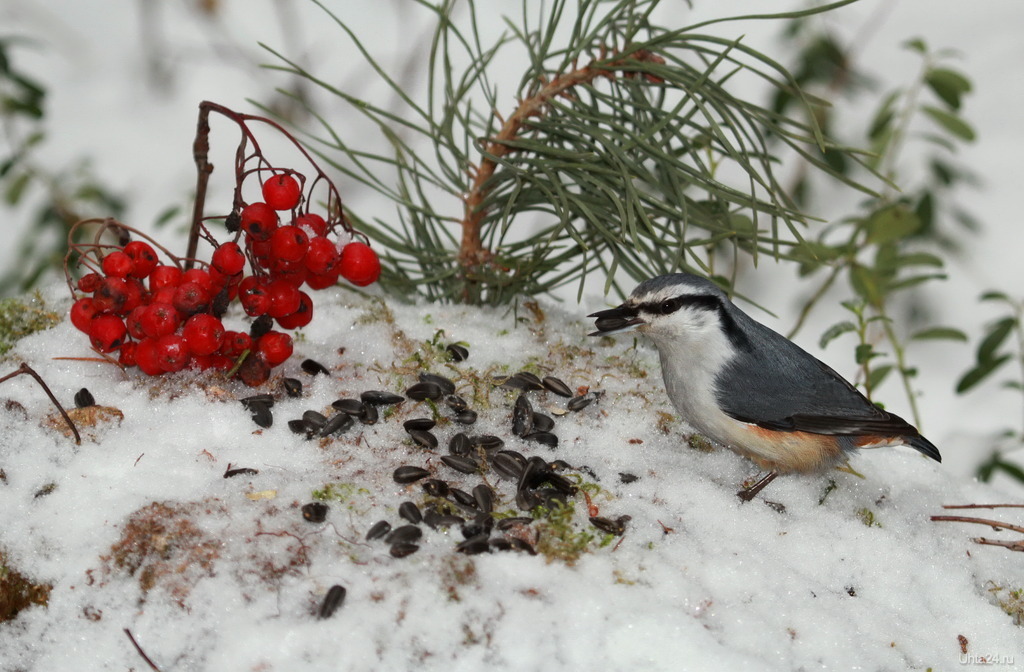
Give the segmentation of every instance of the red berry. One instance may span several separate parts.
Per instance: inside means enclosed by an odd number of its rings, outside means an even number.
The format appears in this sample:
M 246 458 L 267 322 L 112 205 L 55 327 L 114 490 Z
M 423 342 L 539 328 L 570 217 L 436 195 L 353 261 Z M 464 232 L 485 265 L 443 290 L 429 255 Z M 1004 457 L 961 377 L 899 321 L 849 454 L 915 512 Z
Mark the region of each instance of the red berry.
M 374 251 L 366 244 L 358 241 L 354 241 L 347 244 L 342 251 L 339 266 L 341 276 L 356 286 L 366 286 L 376 281 L 380 277 L 381 268 L 379 259 Z
M 128 367 L 136 365 L 136 353 L 137 343 L 129 341 L 124 343 L 119 350 L 118 362 L 123 366 Z
M 98 312 L 108 312 L 115 313 L 120 312 L 128 298 L 128 288 L 127 283 L 123 278 L 115 277 L 105 277 L 101 282 L 99 287 L 93 294 L 93 302 Z
M 227 276 L 233 276 L 240 272 L 244 269 L 246 259 L 239 245 L 234 242 L 228 242 L 219 246 L 214 252 L 212 256 L 212 265 L 218 271 Z
M 256 344 L 256 351 L 265 361 L 272 368 L 281 364 L 289 358 L 293 351 L 293 339 L 287 334 L 273 330 L 268 332 L 259 338 Z
M 266 286 L 265 291 L 270 300 L 270 305 L 267 312 L 271 317 L 278 318 L 295 312 L 301 304 L 301 294 L 297 288 L 286 280 L 279 279 L 273 281 Z
M 308 234 L 319 236 L 325 235 L 327 230 L 327 224 L 323 217 L 314 213 L 308 213 L 296 218 L 293 223 L 307 231 Z
M 309 240 L 308 248 L 304 260 L 305 265 L 311 273 L 318 274 L 329 274 L 331 270 L 339 260 L 339 255 L 334 242 L 323 236 L 317 236 Z
M 157 345 L 158 339 L 154 338 L 145 338 L 137 343 L 135 350 L 135 360 L 138 367 L 145 373 L 150 376 L 163 374 L 164 370 L 161 365 L 158 353 Z
M 309 244 L 309 238 L 301 228 L 293 225 L 279 227 L 270 238 L 271 245 L 270 250 L 272 259 L 277 259 L 289 262 L 297 262 L 303 259 Z
M 103 257 L 102 267 L 105 274 L 109 276 L 124 278 L 128 276 L 132 271 L 134 267 L 134 263 L 128 255 L 121 251 L 114 251 Z
M 158 302 L 162 303 L 173 304 L 174 296 L 178 286 L 166 286 L 154 292 L 150 295 L 149 302 L 154 303 Z
M 234 358 L 240 356 L 243 352 L 252 348 L 252 340 L 250 336 L 244 332 L 232 331 L 225 331 L 224 337 L 221 345 L 220 354 L 230 358 Z
M 140 305 L 136 307 L 131 311 L 126 319 L 126 324 L 128 331 L 132 338 L 139 340 L 147 336 L 144 325 L 144 316 L 152 304 Z
M 277 322 L 282 328 L 289 329 L 294 329 L 303 327 L 309 324 L 313 316 L 313 303 L 310 297 L 304 292 L 300 292 L 301 301 L 300 306 L 296 311 L 289 315 L 277 318 Z
M 301 198 L 301 189 L 297 180 L 289 174 L 278 174 L 271 177 L 264 182 L 262 186 L 263 197 L 267 204 L 276 210 L 289 210 L 297 206 Z
M 186 321 L 182 330 L 182 335 L 186 341 L 189 352 L 193 355 L 205 356 L 216 352 L 220 347 L 224 339 L 225 331 L 221 320 L 207 313 L 200 313 L 192 316 Z
M 70 318 L 74 326 L 81 331 L 88 334 L 93 317 L 99 312 L 96 308 L 92 298 L 86 297 L 77 300 L 73 303 L 70 312 Z
M 181 270 L 175 266 L 163 265 L 157 265 L 151 272 L 149 276 L 149 284 L 151 292 L 155 292 L 165 287 L 178 285 L 182 274 Z
M 180 284 L 191 282 L 195 283 L 199 285 L 208 292 L 212 291 L 213 283 L 210 275 L 206 270 L 197 268 L 187 270 L 183 273 Z
M 103 278 L 99 273 L 91 272 L 81 277 L 78 281 L 77 285 L 79 290 L 86 293 L 93 293 L 98 289 Z
M 269 268 L 272 260 L 271 253 L 270 240 L 260 241 L 256 241 L 248 237 L 246 241 L 247 247 L 258 266 L 262 268 Z
M 246 314 L 252 317 L 257 317 L 266 313 L 270 307 L 271 301 L 265 287 L 256 276 L 249 276 L 243 280 L 239 285 L 239 299 Z
M 126 299 L 119 313 L 123 316 L 128 314 L 137 307 L 143 304 L 146 299 L 146 292 L 141 280 L 132 277 L 126 278 Z
M 159 363 L 163 371 L 170 372 L 180 371 L 187 365 L 189 358 L 189 352 L 185 340 L 181 335 L 175 334 L 170 334 L 160 337 L 156 342 L 156 355 Z
M 267 203 L 257 202 L 244 207 L 240 215 L 241 220 L 240 224 L 242 229 L 256 241 L 268 240 L 277 227 L 278 217 L 275 211 Z
M 94 317 L 90 324 L 89 335 L 92 346 L 97 350 L 104 353 L 111 352 L 122 345 L 127 334 L 127 330 L 123 320 L 115 315 L 107 314 L 102 314 Z
M 266 382 L 269 378 L 271 371 L 271 367 L 260 353 L 253 353 L 242 361 L 237 371 L 236 375 L 248 386 L 257 386 Z
M 338 274 L 335 270 L 335 272 L 322 275 L 310 273 L 306 276 L 306 283 L 308 287 L 314 290 L 321 290 L 332 286 L 336 284 L 338 280 Z
M 153 302 L 146 307 L 145 312 L 140 317 L 140 322 L 146 336 L 155 339 L 175 332 L 180 323 L 180 317 L 177 311 L 171 304 L 160 302 Z
M 184 282 L 176 289 L 172 303 L 175 309 L 184 316 L 187 316 L 209 311 L 212 296 L 208 290 L 198 283 L 194 282 Z
M 156 253 L 152 247 L 147 243 L 143 241 L 131 241 L 124 247 L 123 252 L 129 256 L 133 262 L 133 269 L 130 273 L 131 277 L 142 279 L 148 277 L 156 267 L 159 261 Z

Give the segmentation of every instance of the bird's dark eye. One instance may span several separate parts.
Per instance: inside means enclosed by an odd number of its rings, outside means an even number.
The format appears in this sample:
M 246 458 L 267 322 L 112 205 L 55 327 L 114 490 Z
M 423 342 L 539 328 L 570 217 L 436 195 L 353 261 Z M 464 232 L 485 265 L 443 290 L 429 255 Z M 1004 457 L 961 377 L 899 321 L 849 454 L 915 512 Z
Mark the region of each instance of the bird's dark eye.
M 676 311 L 682 306 L 682 300 L 677 297 L 662 301 L 657 307 L 657 311 L 661 314 L 666 315 Z

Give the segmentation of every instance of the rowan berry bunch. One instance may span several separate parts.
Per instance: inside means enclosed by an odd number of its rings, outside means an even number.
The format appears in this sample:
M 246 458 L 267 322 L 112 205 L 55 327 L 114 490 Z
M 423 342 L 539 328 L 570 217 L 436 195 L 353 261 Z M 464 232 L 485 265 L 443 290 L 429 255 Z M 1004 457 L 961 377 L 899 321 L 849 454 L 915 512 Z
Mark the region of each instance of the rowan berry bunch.
M 85 220 L 72 227 L 65 269 L 74 300 L 70 313 L 72 324 L 87 334 L 94 349 L 127 367 L 136 366 L 150 376 L 191 368 L 223 370 L 254 386 L 267 381 L 272 369 L 290 358 L 294 346 L 288 331 L 309 325 L 314 313 L 313 299 L 305 292 L 334 286 L 341 277 L 360 288 L 376 281 L 381 271 L 378 257 L 344 219 L 337 190 L 303 150 L 316 175 L 309 182 L 302 173 L 268 164 L 248 124 L 254 121 L 268 123 L 295 142 L 292 136 L 271 121 L 205 103 L 206 111 L 217 111 L 237 122 L 243 133 L 236 159 L 234 205 L 228 216 L 202 218 L 202 199 L 205 194 L 205 179 L 212 169 L 197 152 L 200 186 L 188 255 L 179 258 L 139 231 L 113 220 Z M 236 299 L 252 322 L 245 331 L 226 329 L 223 317 Z M 92 243 L 72 243 L 77 227 L 98 224 Z M 327 191 L 323 216 L 309 208 L 318 187 Z M 245 202 L 242 190 L 258 180 L 261 201 Z M 214 247 L 209 262 L 195 258 L 199 239 Z M 86 273 L 72 282 L 68 261 L 74 253 Z M 222 225 L 221 242 L 212 230 L 214 221 Z M 205 131 L 201 107 L 200 135 Z M 118 243 L 101 242 L 113 235 Z

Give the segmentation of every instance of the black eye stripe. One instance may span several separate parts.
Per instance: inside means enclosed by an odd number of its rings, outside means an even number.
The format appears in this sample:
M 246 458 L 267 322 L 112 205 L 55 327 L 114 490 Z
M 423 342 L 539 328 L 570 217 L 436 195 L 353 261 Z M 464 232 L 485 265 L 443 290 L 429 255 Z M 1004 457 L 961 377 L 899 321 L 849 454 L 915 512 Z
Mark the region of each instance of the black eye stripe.
M 690 306 L 709 311 L 719 311 L 723 308 L 720 299 L 711 295 L 682 295 L 656 302 L 646 302 L 637 306 L 638 310 L 652 314 L 665 315 L 673 313 L 685 306 Z

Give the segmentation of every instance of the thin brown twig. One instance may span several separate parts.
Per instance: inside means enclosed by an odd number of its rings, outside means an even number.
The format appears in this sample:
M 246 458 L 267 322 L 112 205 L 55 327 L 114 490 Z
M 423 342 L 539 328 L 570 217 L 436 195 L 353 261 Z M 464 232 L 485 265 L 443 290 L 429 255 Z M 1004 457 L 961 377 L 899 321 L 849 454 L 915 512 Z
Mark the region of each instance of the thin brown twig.
M 21 374 L 27 374 L 34 378 L 43 389 L 52 402 L 56 407 L 70 428 L 75 438 L 76 444 L 81 445 L 81 438 L 76 426 L 61 404 L 56 398 L 40 375 L 36 372 L 26 363 L 22 362 L 19 368 L 15 371 L 7 375 L 0 378 L 0 383 Z
M 975 518 L 960 516 L 930 516 L 932 521 L 962 522 L 988 525 L 999 531 L 1003 529 L 1021 533 L 1024 533 L 1024 526 L 1015 525 L 1009 524 L 994 520 L 989 519 Z
M 151 669 L 157 672 L 161 672 L 159 667 L 151 660 L 138 643 L 128 628 L 124 628 L 123 630 L 138 653 Z
M 943 505 L 943 509 L 976 509 L 980 508 L 983 509 L 1006 508 L 1024 508 L 1024 504 L 968 504 L 966 505 Z
M 1024 552 L 1024 541 L 1013 541 L 997 540 L 980 537 L 972 538 L 973 542 L 983 545 L 990 545 L 1004 547 L 1011 551 Z

